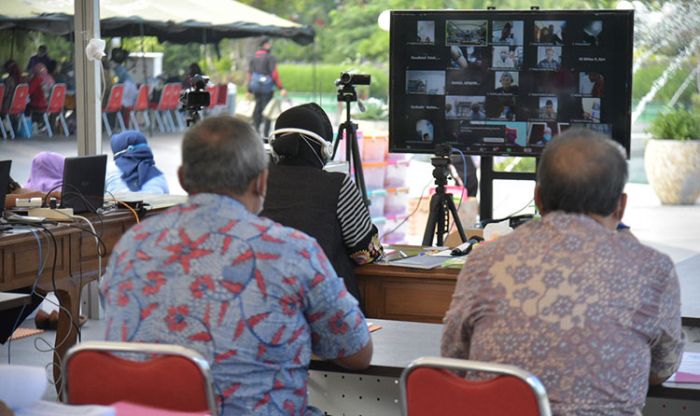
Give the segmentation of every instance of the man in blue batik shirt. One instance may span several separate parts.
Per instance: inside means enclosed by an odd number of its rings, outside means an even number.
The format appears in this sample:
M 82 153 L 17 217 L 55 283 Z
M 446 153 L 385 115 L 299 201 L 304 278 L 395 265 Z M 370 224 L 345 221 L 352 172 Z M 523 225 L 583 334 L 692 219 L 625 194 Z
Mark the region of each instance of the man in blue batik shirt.
M 217 392 L 221 401 L 223 415 L 275 414 L 321 414 L 318 410 L 307 406 L 308 367 L 312 353 L 351 369 L 367 368 L 372 354 L 372 345 L 366 322 L 355 299 L 348 293 L 317 243 L 305 234 L 257 216 L 263 205 L 266 190 L 267 158 L 260 139 L 249 125 L 229 117 L 214 117 L 200 122 L 186 133 L 182 147 L 183 164 L 179 171 L 180 182 L 190 197 L 188 202 L 149 219 L 128 231 L 114 249 L 101 289 L 104 296 L 107 322 L 106 336 L 108 340 L 179 344 L 192 348 L 204 355 L 212 366 Z

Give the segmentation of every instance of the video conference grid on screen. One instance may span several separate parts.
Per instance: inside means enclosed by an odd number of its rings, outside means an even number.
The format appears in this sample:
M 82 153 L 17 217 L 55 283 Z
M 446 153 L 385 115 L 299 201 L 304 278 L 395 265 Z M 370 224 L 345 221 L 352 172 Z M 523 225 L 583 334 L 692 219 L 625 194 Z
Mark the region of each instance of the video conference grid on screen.
M 432 153 L 436 143 L 448 142 L 469 154 L 486 154 L 537 155 L 552 137 L 572 126 L 579 125 L 611 135 L 629 151 L 633 13 L 629 11 L 583 12 L 402 11 L 392 12 L 391 31 L 391 94 L 390 150 L 394 152 Z

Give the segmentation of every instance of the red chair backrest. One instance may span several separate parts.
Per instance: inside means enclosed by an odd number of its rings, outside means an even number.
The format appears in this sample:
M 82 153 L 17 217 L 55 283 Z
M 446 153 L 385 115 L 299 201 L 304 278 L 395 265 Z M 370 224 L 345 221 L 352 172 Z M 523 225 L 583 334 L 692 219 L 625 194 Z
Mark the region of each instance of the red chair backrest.
M 65 99 L 66 88 L 66 84 L 62 83 L 56 83 L 52 88 L 47 109 L 47 113 L 53 114 L 62 112 L 64 107 Z
M 182 89 L 181 85 L 178 83 L 170 83 L 165 85 L 162 91 L 161 98 L 158 106 L 158 110 L 176 110 L 178 107 L 180 94 Z
M 192 361 L 180 356 L 161 356 L 145 361 L 134 361 L 121 358 L 105 351 L 84 350 L 74 354 L 66 364 L 66 390 L 68 403 L 76 405 L 87 404 L 109 405 L 119 401 L 126 401 L 138 404 L 162 409 L 189 412 L 209 412 L 205 379 L 200 370 Z
M 149 102 L 148 98 L 149 94 L 149 90 L 148 85 L 142 84 L 139 88 L 138 95 L 135 103 L 132 109 L 134 111 L 143 111 L 147 110 L 149 106 Z
M 217 105 L 219 105 L 226 106 L 228 101 L 228 85 L 226 84 L 219 84 L 218 87 L 218 94 Z
M 108 101 L 103 111 L 107 113 L 111 113 L 120 111 L 122 106 L 122 102 L 124 91 L 124 84 L 114 84 L 111 89 Z
M 218 98 L 219 90 L 217 86 L 215 85 L 207 85 L 207 90 L 210 94 L 210 103 L 208 107 L 210 109 L 214 109 L 218 102 Z
M 424 367 L 411 370 L 407 383 L 407 402 L 408 416 L 416 416 L 470 414 L 482 416 L 505 416 L 509 415 L 528 416 L 540 416 L 537 399 L 530 386 L 522 380 L 516 377 L 508 375 L 501 375 L 489 380 L 481 381 L 466 380 L 447 370 Z
M 24 112 L 27 105 L 27 101 L 29 93 L 29 88 L 27 83 L 21 83 L 16 86 L 9 110 L 9 115 L 17 115 Z

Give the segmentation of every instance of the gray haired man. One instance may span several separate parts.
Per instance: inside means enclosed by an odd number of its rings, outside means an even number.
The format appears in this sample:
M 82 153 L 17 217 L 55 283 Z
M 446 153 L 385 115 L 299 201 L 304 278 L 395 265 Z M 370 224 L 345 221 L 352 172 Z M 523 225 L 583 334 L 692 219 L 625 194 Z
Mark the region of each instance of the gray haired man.
M 267 158 L 260 138 L 247 123 L 228 117 L 213 117 L 200 122 L 186 133 L 182 147 L 182 166 L 178 172 L 182 186 L 190 195 L 188 202 L 146 220 L 128 231 L 114 249 L 102 287 L 107 320 L 107 340 L 180 344 L 199 351 L 211 363 L 223 415 L 280 414 L 320 414 L 317 409 L 307 408 L 308 365 L 312 353 L 354 370 L 368 367 L 372 353 L 372 345 L 366 323 L 356 301 L 348 292 L 316 241 L 302 233 L 257 216 L 266 196 Z
M 451 305 L 446 315 L 441 350 L 444 356 L 517 365 L 537 375 L 546 387 L 554 414 L 571 415 L 609 414 L 624 415 L 641 414 L 649 384 L 659 384 L 672 375 L 679 365 L 683 346 L 681 327 L 679 284 L 673 264 L 669 257 L 641 244 L 629 231 L 616 231 L 625 211 L 627 197 L 623 190 L 628 176 L 623 150 L 616 143 L 590 130 L 570 129 L 547 145 L 540 161 L 534 198 L 543 219 L 523 225 L 510 234 L 475 250 L 460 275 Z

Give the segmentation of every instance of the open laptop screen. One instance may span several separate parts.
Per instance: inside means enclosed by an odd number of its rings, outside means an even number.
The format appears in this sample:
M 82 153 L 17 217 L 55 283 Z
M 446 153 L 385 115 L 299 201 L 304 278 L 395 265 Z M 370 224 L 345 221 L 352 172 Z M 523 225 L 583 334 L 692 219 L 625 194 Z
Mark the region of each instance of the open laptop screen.
M 0 217 L 2 216 L 4 208 L 4 203 L 10 179 L 10 174 L 11 162 L 9 159 L 4 161 L 0 161 Z
M 61 200 L 61 206 L 67 208 L 73 208 L 75 213 L 85 212 L 89 211 L 94 212 L 103 206 L 106 169 L 107 159 L 107 155 L 71 157 L 65 159 Z

